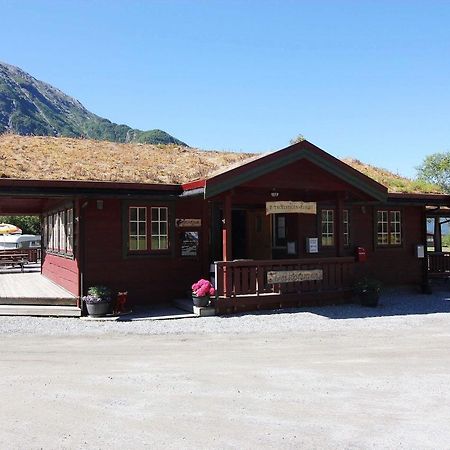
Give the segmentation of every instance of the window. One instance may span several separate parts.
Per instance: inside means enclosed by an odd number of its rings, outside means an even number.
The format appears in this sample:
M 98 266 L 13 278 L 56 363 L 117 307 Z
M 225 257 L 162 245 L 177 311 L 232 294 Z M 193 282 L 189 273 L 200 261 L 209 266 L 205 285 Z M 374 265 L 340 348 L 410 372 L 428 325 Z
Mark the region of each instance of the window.
M 324 209 L 321 213 L 321 246 L 334 246 L 334 210 L 330 209 Z
M 168 207 L 152 207 L 151 210 L 151 250 L 168 250 Z
M 71 208 L 66 211 L 66 212 L 65 235 L 66 233 L 66 253 L 69 255 L 73 255 L 73 209 Z
M 133 252 L 157 251 L 169 249 L 169 220 L 168 207 L 159 207 L 133 206 L 128 208 L 128 236 L 129 250 Z M 150 240 L 150 247 L 147 241 Z
M 54 253 L 64 255 L 73 256 L 73 242 L 74 219 L 73 208 L 69 208 L 67 209 L 63 209 L 44 216 L 43 220 L 44 224 L 44 244 L 48 253 Z
M 345 209 L 343 211 L 343 236 L 344 246 L 349 246 L 350 244 L 350 235 L 349 216 L 349 210 Z
M 278 248 L 282 247 L 286 247 L 287 243 L 287 234 L 286 215 L 274 214 L 273 217 L 273 227 L 274 231 L 273 236 L 273 247 Z
M 381 246 L 394 245 L 401 245 L 402 236 L 401 235 L 401 212 L 397 210 L 377 210 L 377 245 Z
M 140 251 L 147 250 L 147 207 L 129 207 L 129 249 L 132 251 Z

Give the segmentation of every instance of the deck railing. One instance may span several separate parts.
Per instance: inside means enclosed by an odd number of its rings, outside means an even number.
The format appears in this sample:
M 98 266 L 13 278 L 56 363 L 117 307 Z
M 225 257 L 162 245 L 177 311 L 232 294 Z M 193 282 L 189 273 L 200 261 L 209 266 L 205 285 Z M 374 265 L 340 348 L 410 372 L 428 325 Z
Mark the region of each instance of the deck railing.
M 446 274 L 450 276 L 450 252 L 434 252 L 432 253 L 428 253 L 428 271 L 430 274 L 439 275 L 445 276 Z
M 273 260 L 239 260 L 226 262 L 222 261 L 216 263 L 216 284 L 218 297 L 235 297 L 244 295 L 285 294 L 308 292 L 335 291 L 349 289 L 353 282 L 353 270 L 355 261 L 354 257 L 334 257 L 330 258 Z M 294 271 L 320 271 L 321 279 L 275 283 L 268 283 L 268 272 L 287 272 L 289 276 Z

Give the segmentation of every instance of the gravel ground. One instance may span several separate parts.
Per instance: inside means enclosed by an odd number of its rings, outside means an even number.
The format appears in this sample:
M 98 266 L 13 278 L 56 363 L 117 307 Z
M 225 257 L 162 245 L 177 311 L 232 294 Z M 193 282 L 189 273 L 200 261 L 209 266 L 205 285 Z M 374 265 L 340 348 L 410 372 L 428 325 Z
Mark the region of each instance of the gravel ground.
M 152 448 L 183 449 L 365 449 L 450 449 L 450 293 L 442 290 L 427 296 L 404 290 L 383 293 L 380 308 L 372 309 L 354 305 L 218 317 L 155 321 L 99 322 L 58 318 L 0 317 L 0 449 L 145 449 Z
M 111 334 L 115 335 L 140 334 L 193 334 L 226 333 L 235 334 L 261 332 L 269 333 L 276 332 L 343 330 L 348 327 L 352 329 L 380 329 L 392 327 L 410 328 L 427 322 L 427 315 L 432 315 L 432 321 L 449 321 L 450 303 L 450 287 L 445 285 L 437 287 L 432 295 L 420 294 L 410 289 L 400 289 L 387 291 L 381 296 L 379 308 L 364 307 L 354 304 L 327 307 L 286 309 L 275 311 L 267 311 L 218 317 L 190 318 L 171 320 L 132 320 L 126 315 L 121 321 L 88 321 L 72 318 L 13 317 L 5 316 L 0 317 L 0 334 L 36 334 L 56 336 L 63 335 L 92 335 Z

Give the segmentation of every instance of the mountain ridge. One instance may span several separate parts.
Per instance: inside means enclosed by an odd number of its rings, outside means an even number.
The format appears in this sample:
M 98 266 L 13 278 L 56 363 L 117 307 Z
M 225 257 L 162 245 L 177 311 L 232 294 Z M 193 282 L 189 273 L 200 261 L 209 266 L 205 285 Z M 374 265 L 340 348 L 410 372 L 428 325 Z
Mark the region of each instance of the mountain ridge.
M 7 132 L 22 135 L 51 136 L 60 137 L 79 137 L 125 143 L 132 142 L 138 143 L 188 145 L 162 130 L 157 129 L 144 131 L 132 128 L 127 125 L 114 123 L 91 112 L 84 107 L 81 102 L 49 84 L 34 77 L 20 68 L 0 61 L 0 134 Z

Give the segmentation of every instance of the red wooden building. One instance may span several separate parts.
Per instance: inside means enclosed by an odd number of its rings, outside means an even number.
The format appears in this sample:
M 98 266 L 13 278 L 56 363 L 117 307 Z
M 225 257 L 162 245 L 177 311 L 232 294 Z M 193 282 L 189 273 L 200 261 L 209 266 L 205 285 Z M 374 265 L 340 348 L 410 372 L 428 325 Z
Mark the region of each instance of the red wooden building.
M 449 206 L 449 196 L 432 194 L 392 194 L 383 186 L 308 142 L 304 141 L 281 150 L 253 158 L 200 179 L 183 184 L 118 183 L 114 182 L 0 179 L 0 214 L 38 214 L 42 217 L 44 244 L 42 274 L 77 296 L 82 296 L 90 285 L 104 284 L 118 291 L 128 291 L 130 301 L 136 304 L 152 305 L 186 296 L 192 283 L 203 277 L 214 276 L 218 291 L 217 312 L 295 305 L 315 305 L 348 301 L 354 281 L 367 274 L 386 284 L 406 284 L 423 285 L 427 282 L 426 225 L 427 207 Z M 418 254 L 418 246 L 425 246 L 425 257 Z

